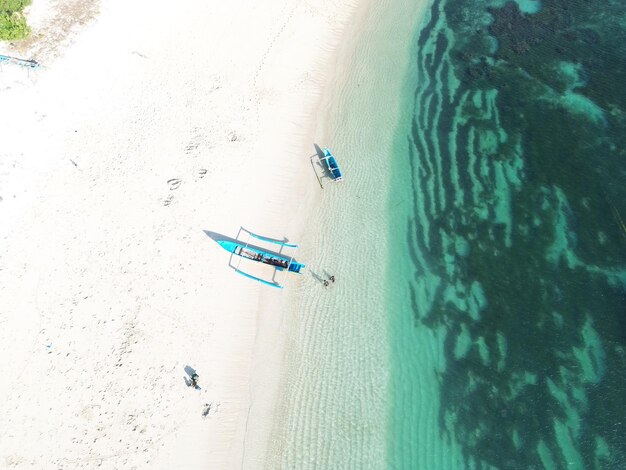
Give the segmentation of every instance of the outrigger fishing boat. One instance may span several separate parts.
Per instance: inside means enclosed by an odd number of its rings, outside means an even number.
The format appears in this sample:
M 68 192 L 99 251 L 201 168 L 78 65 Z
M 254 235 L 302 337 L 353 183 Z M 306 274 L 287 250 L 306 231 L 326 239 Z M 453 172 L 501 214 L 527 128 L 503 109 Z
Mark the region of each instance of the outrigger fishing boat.
M 293 256 L 288 256 L 284 254 L 274 252 L 255 246 L 250 245 L 249 241 L 244 242 L 232 239 L 216 239 L 217 243 L 221 245 L 224 249 L 239 257 L 274 267 L 277 271 L 286 271 L 300 274 L 305 265 L 294 260 Z M 280 246 L 280 249 L 287 248 L 297 248 L 298 245 L 288 243 L 260 236 L 242 228 L 249 236 L 258 240 L 271 243 Z M 244 276 L 272 287 L 283 288 L 283 286 L 273 280 L 269 281 L 250 274 L 240 269 L 238 262 L 237 267 L 233 266 L 236 272 Z
M 35 69 L 42 67 L 37 61 L 33 60 L 22 59 L 10 56 L 0 55 L 0 63 L 11 63 L 22 66 Z
M 334 182 L 339 182 L 343 181 L 343 177 L 335 158 L 329 149 L 325 147 L 324 152 L 324 157 L 321 159 L 324 160 Z

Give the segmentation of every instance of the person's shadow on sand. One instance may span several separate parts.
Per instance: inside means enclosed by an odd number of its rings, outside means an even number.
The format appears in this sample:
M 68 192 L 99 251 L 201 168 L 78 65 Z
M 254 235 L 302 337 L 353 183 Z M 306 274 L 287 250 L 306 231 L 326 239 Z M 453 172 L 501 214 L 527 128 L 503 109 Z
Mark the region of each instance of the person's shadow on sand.
M 201 388 L 197 383 L 198 377 L 199 377 L 196 371 L 191 366 L 187 365 L 183 368 L 187 374 L 188 375 L 184 377 L 185 384 L 189 387 L 193 387 L 194 389 L 201 390 Z
M 317 282 L 322 283 L 324 282 L 324 278 L 323 278 L 318 274 L 311 269 L 309 269 L 309 273 L 310 272 L 312 276 Z

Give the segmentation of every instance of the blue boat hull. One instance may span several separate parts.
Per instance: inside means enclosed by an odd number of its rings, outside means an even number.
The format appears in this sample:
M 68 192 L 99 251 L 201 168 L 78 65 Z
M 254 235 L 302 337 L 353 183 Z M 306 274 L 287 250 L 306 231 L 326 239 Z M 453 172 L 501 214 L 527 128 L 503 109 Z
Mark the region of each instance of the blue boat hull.
M 337 182 L 343 181 L 343 176 L 341 170 L 340 170 L 335 158 L 327 147 L 324 150 L 324 159 L 326 163 L 328 171 L 329 171 L 333 180 Z
M 233 241 L 225 240 L 218 240 L 217 242 L 226 250 L 238 256 L 272 266 L 279 270 L 287 269 L 290 272 L 300 273 L 301 269 L 305 267 L 305 265 L 294 261 L 288 258 L 278 254 L 269 252 L 252 246 L 247 246 Z

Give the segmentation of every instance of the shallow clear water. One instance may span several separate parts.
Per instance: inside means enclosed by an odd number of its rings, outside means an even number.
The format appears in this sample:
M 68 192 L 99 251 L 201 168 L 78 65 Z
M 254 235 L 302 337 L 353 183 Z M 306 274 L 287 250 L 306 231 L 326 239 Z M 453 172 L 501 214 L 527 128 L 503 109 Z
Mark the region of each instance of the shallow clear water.
M 389 243 L 388 190 L 395 178 L 390 167 L 397 123 L 409 119 L 410 104 L 403 100 L 408 85 L 413 86 L 408 77 L 415 47 L 414 35 L 419 21 L 420 9 L 412 2 L 393 0 L 378 3 L 369 11 L 365 29 L 354 46 L 345 47 L 340 62 L 341 71 L 333 85 L 339 91 L 323 112 L 329 122 L 328 141 L 317 143 L 332 149 L 345 176 L 344 183 L 325 182 L 319 211 L 311 215 L 306 235 L 300 244 L 300 258 L 307 261 L 308 274 L 299 290 L 289 292 L 293 315 L 287 328 L 292 333 L 287 360 L 288 370 L 274 444 L 269 451 L 273 458 L 267 468 L 382 468 L 386 467 L 390 405 L 390 353 L 387 308 L 387 279 Z M 325 289 L 320 280 L 336 275 L 336 283 Z
M 329 110 L 331 128 L 329 140 L 347 179 L 343 185 L 327 185 L 303 245 L 313 275 L 295 292 L 288 374 L 273 454 L 281 468 L 626 468 L 626 342 L 624 318 L 626 299 L 626 97 L 621 84 L 626 83 L 626 12 L 620 2 L 434 0 L 425 13 L 407 1 L 393 0 L 376 6 L 368 19 L 368 29 L 343 58 L 350 72 L 339 78 L 346 85 Z M 316 276 L 337 275 L 338 283 L 324 290 Z

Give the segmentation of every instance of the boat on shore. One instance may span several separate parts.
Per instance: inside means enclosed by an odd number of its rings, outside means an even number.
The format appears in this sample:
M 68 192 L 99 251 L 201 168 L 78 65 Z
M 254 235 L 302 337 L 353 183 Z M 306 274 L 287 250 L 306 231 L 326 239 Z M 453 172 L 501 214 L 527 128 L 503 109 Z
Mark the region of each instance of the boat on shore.
M 343 176 L 335 158 L 331 152 L 329 148 L 324 148 L 324 157 L 322 158 L 325 162 L 332 179 L 336 182 L 340 182 L 343 181 Z
M 29 60 L 10 56 L 2 55 L 0 53 L 0 63 L 12 63 L 17 65 L 35 69 L 42 66 L 36 61 L 31 59 Z
M 291 272 L 300 273 L 300 271 L 305 265 L 296 262 L 291 259 L 278 254 L 262 250 L 257 247 L 253 247 L 246 244 L 224 240 L 222 240 L 217 242 L 226 250 L 236 255 L 258 262 L 273 266 L 279 270 L 283 270 L 285 269 Z
M 224 238 L 215 240 L 219 245 L 227 251 L 242 258 L 270 266 L 274 268 L 278 271 L 285 271 L 300 274 L 305 265 L 294 260 L 294 256 L 289 256 L 283 253 L 279 253 L 268 250 L 237 239 L 229 239 Z M 274 244 L 280 246 L 280 249 L 287 248 L 297 249 L 298 245 L 280 241 L 258 235 L 243 229 L 249 236 L 258 240 Z M 232 266 L 236 272 L 244 276 L 272 287 L 282 288 L 284 286 L 273 280 L 269 281 L 250 274 L 240 269 L 238 263 L 236 267 Z

